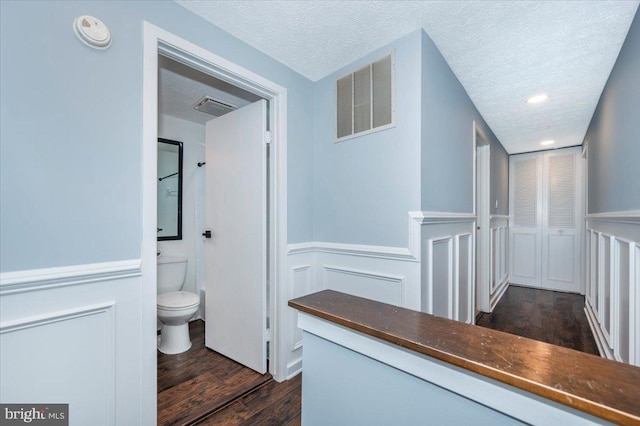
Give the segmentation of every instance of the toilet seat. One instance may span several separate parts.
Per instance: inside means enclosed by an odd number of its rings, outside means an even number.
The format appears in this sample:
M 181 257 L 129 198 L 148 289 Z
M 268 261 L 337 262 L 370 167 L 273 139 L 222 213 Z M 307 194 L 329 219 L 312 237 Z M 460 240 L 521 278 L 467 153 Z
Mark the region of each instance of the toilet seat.
M 198 306 L 200 302 L 200 298 L 196 294 L 184 291 L 179 291 L 157 295 L 157 307 L 167 311 L 175 311 Z

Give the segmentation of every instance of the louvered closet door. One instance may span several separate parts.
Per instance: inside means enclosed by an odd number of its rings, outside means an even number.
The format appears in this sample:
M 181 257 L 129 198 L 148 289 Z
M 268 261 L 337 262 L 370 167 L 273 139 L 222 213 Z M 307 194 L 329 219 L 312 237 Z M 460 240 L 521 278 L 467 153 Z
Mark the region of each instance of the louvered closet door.
M 542 172 L 542 160 L 538 154 L 527 154 L 510 157 L 510 210 L 512 217 L 510 229 L 510 283 L 535 287 L 539 287 L 541 283 L 541 241 L 542 237 L 541 230 L 541 214 L 542 194 L 539 183 Z
M 581 210 L 582 206 L 581 191 L 579 191 L 580 162 L 578 151 L 573 149 L 547 153 L 544 157 L 544 172 L 542 185 L 544 201 L 542 259 L 542 288 L 570 292 L 580 292 L 580 252 Z

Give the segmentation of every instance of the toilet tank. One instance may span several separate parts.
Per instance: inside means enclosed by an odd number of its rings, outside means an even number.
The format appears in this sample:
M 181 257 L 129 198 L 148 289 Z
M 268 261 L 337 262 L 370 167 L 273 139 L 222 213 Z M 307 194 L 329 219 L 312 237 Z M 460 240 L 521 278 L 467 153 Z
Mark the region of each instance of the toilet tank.
M 162 255 L 157 258 L 157 294 L 162 294 L 174 291 L 180 291 L 183 286 L 186 273 L 187 262 L 187 258 L 175 256 L 166 256 Z

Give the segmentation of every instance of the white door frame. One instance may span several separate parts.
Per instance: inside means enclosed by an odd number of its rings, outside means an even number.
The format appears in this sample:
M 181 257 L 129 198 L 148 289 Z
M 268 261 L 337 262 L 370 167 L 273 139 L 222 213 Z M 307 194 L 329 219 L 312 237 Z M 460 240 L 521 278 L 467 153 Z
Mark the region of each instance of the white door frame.
M 285 380 L 286 367 L 279 364 L 284 362 L 279 346 L 280 306 L 286 304 L 286 300 L 281 301 L 279 288 L 286 277 L 287 225 L 287 89 L 173 34 L 144 21 L 143 68 L 142 190 L 142 294 L 140 342 L 143 360 L 141 399 L 141 424 L 155 424 L 157 419 L 156 312 L 156 295 L 157 199 L 156 188 L 157 174 L 158 54 L 166 56 L 267 99 L 270 105 L 270 129 L 272 133 L 269 186 L 273 189 L 270 193 L 270 236 L 269 247 L 270 325 L 271 331 L 269 371 L 277 381 Z
M 491 251 L 490 242 L 490 148 L 489 144 L 478 146 L 478 138 L 479 130 L 474 124 L 474 207 L 476 218 L 476 269 L 475 281 L 476 295 L 474 305 L 475 309 L 485 312 L 491 312 L 490 295 L 491 297 L 490 284 L 490 268 L 491 264 L 490 251 Z M 477 232 L 478 228 L 481 232 Z

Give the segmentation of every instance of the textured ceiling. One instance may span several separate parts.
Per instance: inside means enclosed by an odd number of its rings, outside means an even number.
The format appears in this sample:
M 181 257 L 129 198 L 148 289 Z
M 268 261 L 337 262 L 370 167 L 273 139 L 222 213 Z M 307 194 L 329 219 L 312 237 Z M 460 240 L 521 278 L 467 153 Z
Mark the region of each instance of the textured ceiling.
M 554 148 L 581 144 L 603 88 L 616 59 L 638 5 L 638 1 L 321 1 L 261 1 L 175 0 L 181 5 L 314 81 L 323 77 L 376 49 L 418 28 L 423 28 L 434 41 L 482 115 L 510 154 L 545 149 L 538 144 L 544 139 L 555 139 Z M 526 97 L 544 91 L 551 96 L 547 102 L 533 106 L 525 103 Z
M 197 123 L 203 124 L 212 119 L 212 115 L 195 110 L 194 106 L 203 96 L 208 95 L 229 104 L 235 105 L 239 108 L 260 99 L 259 97 L 208 75 L 160 55 L 159 60 L 159 113 L 169 115 Z

